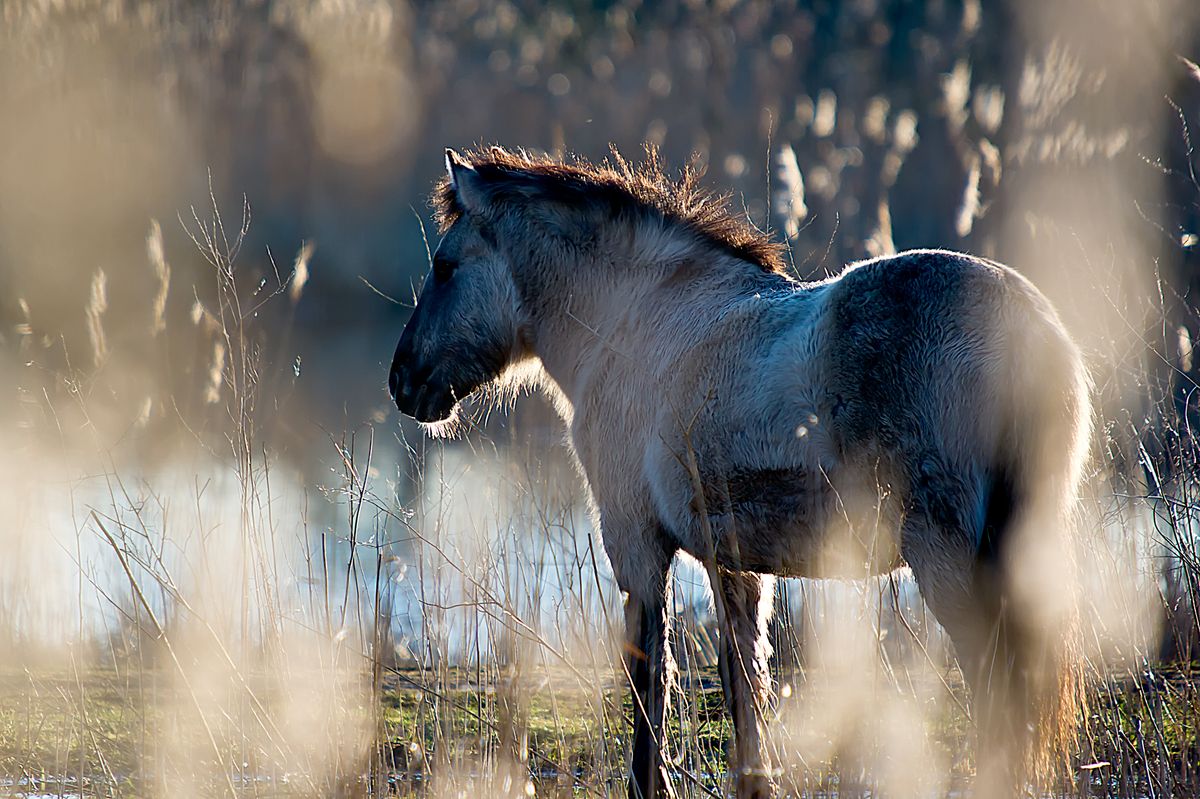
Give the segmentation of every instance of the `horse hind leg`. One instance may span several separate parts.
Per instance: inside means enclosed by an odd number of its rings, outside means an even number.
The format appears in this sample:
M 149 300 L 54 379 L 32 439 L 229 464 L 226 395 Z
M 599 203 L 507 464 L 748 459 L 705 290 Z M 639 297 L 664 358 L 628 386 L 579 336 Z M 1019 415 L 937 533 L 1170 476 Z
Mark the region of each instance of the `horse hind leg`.
M 916 578 L 922 597 L 951 639 L 972 698 L 972 712 L 979 737 L 976 797 L 1018 796 L 1028 778 L 1037 776 L 1030 767 L 1042 742 L 1045 706 L 1058 700 L 1060 666 L 1046 630 L 1039 628 L 1013 597 L 1010 568 L 1003 546 L 1022 508 L 1006 475 L 975 479 L 947 474 L 931 480 L 928 474 L 913 496 L 913 509 L 903 530 L 902 551 Z

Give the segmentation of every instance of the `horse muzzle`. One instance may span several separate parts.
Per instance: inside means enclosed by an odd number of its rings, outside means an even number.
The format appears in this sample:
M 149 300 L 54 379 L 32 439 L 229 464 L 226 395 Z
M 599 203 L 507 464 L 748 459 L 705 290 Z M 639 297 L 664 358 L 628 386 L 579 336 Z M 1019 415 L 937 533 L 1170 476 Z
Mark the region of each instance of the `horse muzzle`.
M 412 368 L 410 358 L 402 357 L 403 353 L 398 352 L 389 373 L 389 391 L 400 412 L 424 423 L 443 421 L 451 416 L 457 403 L 450 385 L 439 385 L 433 378 L 432 369 Z
M 398 386 L 393 389 L 393 397 L 398 410 L 422 423 L 432 423 L 448 419 L 452 414 L 457 402 L 449 388 L 438 388 L 427 383 L 414 386 L 411 382 L 404 381 L 397 385 L 390 380 L 390 384 Z

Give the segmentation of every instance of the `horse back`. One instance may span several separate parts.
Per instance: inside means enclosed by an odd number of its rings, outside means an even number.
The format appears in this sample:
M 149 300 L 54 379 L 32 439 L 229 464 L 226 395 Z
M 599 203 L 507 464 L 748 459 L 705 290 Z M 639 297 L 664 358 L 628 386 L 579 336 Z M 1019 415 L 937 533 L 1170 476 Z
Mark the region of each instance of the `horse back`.
M 1022 454 L 1005 450 L 1037 416 L 1072 415 L 1070 395 L 1077 394 L 1079 358 L 1046 299 L 1013 271 L 990 262 L 941 251 L 919 251 L 856 265 L 828 283 L 749 298 L 731 324 L 693 352 L 695 362 L 681 366 L 672 395 L 695 399 L 698 407 L 685 442 L 677 430 L 679 419 L 662 418 L 648 453 L 647 472 L 668 527 L 679 530 L 685 550 L 694 547 L 697 509 L 693 482 L 680 473 L 678 452 L 694 450 L 709 513 L 724 513 L 738 529 L 740 556 L 750 555 L 752 569 L 811 575 L 834 527 L 842 527 L 853 554 L 877 572 L 894 566 L 898 540 L 879 540 L 916 502 L 931 496 L 934 507 L 950 496 L 955 527 L 981 527 L 978 507 L 991 475 L 1011 473 Z M 1048 373 L 1062 376 L 1053 399 L 1038 399 L 1037 384 L 1054 384 Z

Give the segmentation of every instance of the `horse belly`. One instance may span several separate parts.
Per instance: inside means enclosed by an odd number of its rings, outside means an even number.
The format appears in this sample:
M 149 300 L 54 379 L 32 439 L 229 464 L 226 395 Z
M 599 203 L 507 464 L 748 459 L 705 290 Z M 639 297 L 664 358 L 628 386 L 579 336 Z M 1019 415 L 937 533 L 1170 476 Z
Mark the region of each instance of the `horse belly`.
M 737 471 L 722 478 L 717 489 L 718 508 L 709 510 L 719 542 L 716 551 L 718 562 L 726 568 L 797 577 L 861 577 L 888 572 L 900 566 L 896 514 L 886 496 L 877 491 L 834 490 L 826 476 L 794 468 Z

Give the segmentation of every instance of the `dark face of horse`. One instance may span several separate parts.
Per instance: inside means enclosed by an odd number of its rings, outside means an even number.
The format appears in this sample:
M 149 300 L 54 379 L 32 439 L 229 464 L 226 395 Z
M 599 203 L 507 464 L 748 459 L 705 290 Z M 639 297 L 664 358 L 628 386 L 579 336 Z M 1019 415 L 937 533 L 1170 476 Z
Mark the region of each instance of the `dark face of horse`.
M 478 389 L 494 381 L 519 354 L 520 325 L 517 295 L 506 259 L 479 234 L 469 214 L 458 220 L 446 233 L 434 254 L 433 265 L 413 314 L 402 333 L 390 368 L 389 389 L 400 411 L 422 422 L 431 423 L 452 419 L 459 402 Z

